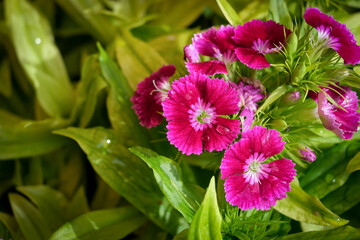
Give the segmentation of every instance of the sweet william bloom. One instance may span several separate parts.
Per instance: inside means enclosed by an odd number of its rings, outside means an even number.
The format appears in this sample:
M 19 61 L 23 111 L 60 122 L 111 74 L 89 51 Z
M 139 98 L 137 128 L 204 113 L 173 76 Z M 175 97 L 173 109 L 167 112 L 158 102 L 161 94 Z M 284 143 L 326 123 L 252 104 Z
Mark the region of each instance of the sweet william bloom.
M 309 8 L 305 11 L 304 18 L 308 24 L 317 29 L 318 33 L 318 41 L 324 41 L 325 39 L 327 47 L 334 49 L 344 60 L 345 64 L 349 63 L 352 64 L 356 64 L 360 62 L 360 46 L 358 46 L 353 34 L 347 29 L 346 25 L 334 20 L 332 16 L 329 16 L 321 12 L 316 8 Z
M 358 101 L 359 101 L 355 91 L 351 91 L 351 88 L 345 86 L 339 87 L 335 86 L 331 86 L 332 89 L 327 88 L 323 88 L 321 92 L 319 92 L 317 97 L 318 109 L 319 116 L 325 128 L 334 132 L 338 136 L 343 139 L 350 139 L 357 130 L 359 123 L 360 119 L 360 115 L 357 111 L 359 107 Z M 332 98 L 340 107 L 336 106 L 327 99 L 327 97 Z
M 192 44 L 185 46 L 184 51 L 184 55 L 186 62 L 186 66 L 189 72 L 194 72 L 201 73 L 206 75 L 211 76 L 218 73 L 227 73 L 226 65 L 231 64 L 238 60 L 236 56 L 234 51 L 235 47 L 235 43 L 232 38 L 234 35 L 234 27 L 229 25 L 227 26 L 222 26 L 218 29 L 213 27 L 206 31 L 202 33 L 195 34 L 192 40 Z M 215 58 L 217 60 L 213 60 L 202 62 L 201 63 L 199 55 L 207 56 Z
M 289 159 L 284 158 L 267 163 L 264 163 L 268 158 L 281 152 L 284 148 L 285 142 L 281 141 L 282 139 L 277 131 L 273 129 L 268 130 L 264 127 L 259 126 L 255 126 L 251 129 L 242 133 L 242 137 L 239 142 L 235 143 L 226 151 L 220 167 L 221 173 L 221 178 L 225 180 L 225 196 L 227 201 L 232 205 L 237 206 L 242 210 L 249 210 L 254 208 L 258 210 L 267 210 L 276 204 L 276 201 L 286 197 L 286 191 L 290 191 L 290 183 L 294 178 L 296 172 L 294 168 L 295 164 Z
M 253 20 L 246 23 L 242 26 L 240 25 L 236 28 L 234 37 L 232 38 L 235 40 L 237 47 L 235 50 L 237 56 L 240 61 L 249 67 L 255 69 L 260 69 L 269 67 L 270 63 L 266 59 L 264 55 L 267 53 L 272 53 L 278 51 L 285 42 L 285 37 L 290 35 L 291 31 L 287 29 L 283 26 L 271 20 L 267 21 Z
M 168 128 L 167 137 L 171 144 L 175 145 L 180 151 L 188 155 L 193 154 L 200 154 L 204 149 L 210 152 L 214 150 L 220 151 L 228 147 L 240 133 L 240 124 L 238 119 L 229 119 L 221 116 L 234 114 L 239 111 L 238 103 L 239 99 L 235 90 L 230 87 L 223 79 L 212 79 L 203 74 L 193 73 L 189 75 L 179 79 L 172 84 L 172 90 L 169 91 L 168 97 L 163 104 L 164 115 L 168 121 L 167 130 Z
M 131 100 L 133 104 L 132 108 L 134 109 L 139 118 L 141 125 L 148 128 L 154 127 L 160 124 L 162 120 L 162 106 L 161 104 L 167 95 L 167 93 L 170 88 L 169 78 L 174 74 L 176 69 L 174 65 L 168 65 L 162 67 L 157 71 L 152 74 L 151 76 L 146 78 L 138 84 L 137 89 Z

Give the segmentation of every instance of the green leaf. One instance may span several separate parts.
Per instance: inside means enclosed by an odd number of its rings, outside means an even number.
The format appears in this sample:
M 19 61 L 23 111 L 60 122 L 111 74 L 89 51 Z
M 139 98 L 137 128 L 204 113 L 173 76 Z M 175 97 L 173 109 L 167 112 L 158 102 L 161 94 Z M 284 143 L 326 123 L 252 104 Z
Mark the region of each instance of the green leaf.
M 67 201 L 63 195 L 63 194 L 47 186 L 43 185 L 39 185 L 37 186 L 25 186 L 17 187 L 17 190 L 22 193 L 30 199 L 38 208 L 40 213 L 45 217 L 47 222 L 53 231 L 61 226 L 65 221 L 65 206 L 67 203 Z
M 287 193 L 287 198 L 278 201 L 274 208 L 281 213 L 295 220 L 318 225 L 329 226 L 340 226 L 345 225 L 348 221 L 339 217 L 333 213 L 322 204 L 318 198 L 311 196 L 302 190 L 296 177 L 291 184 L 291 191 Z
M 52 232 L 47 220 L 45 216 L 43 216 L 37 208 L 27 200 L 23 197 L 18 194 L 9 194 L 9 198 L 11 207 L 16 220 L 19 225 L 21 231 L 25 238 L 29 240 L 48 240 Z
M 163 195 L 158 187 L 151 171 L 146 164 L 133 154 L 121 144 L 123 142 L 122 137 L 115 134 L 114 131 L 105 129 L 100 127 L 90 129 L 70 128 L 56 131 L 56 133 L 72 138 L 78 142 L 80 146 L 87 155 L 94 169 L 104 181 L 128 201 L 137 208 L 159 226 L 170 233 L 174 234 L 182 230 L 188 226 L 184 218 L 174 209 L 173 209 L 168 201 Z
M 123 74 L 115 63 L 109 57 L 103 48 L 98 44 L 100 54 L 99 58 L 100 62 L 100 66 L 105 79 L 110 86 L 110 94 L 109 92 L 107 103 L 110 120 L 115 131 L 122 136 L 123 142 L 126 146 L 133 146 L 135 142 L 142 145 L 147 146 L 148 144 L 147 137 L 147 133 L 138 123 L 138 118 L 131 107 L 132 105 L 130 99 L 133 94 L 133 92 Z
M 10 232 L 14 239 L 18 239 L 16 237 L 20 236 L 19 227 L 14 217 L 8 214 L 0 212 L 0 222 L 2 222 Z
M 270 0 L 270 10 L 272 18 L 275 22 L 279 23 L 286 26 L 287 28 L 292 29 L 292 21 L 291 17 L 287 8 L 287 6 L 284 0 Z
M 96 39 L 104 43 L 108 43 L 114 40 L 116 32 L 115 26 L 113 25 L 111 21 L 104 16 L 96 13 L 105 10 L 100 0 L 56 0 L 57 3 L 84 29 Z
M 318 156 L 316 161 L 304 172 L 300 181 L 301 185 L 306 192 L 321 199 L 329 193 L 340 187 L 345 183 L 349 176 L 349 172 L 346 171 L 349 160 L 354 156 L 356 152 L 360 150 L 359 142 L 346 141 L 334 146 L 326 151 L 322 154 Z
M 92 210 L 103 209 L 112 208 L 116 207 L 121 199 L 121 198 L 118 193 L 114 191 L 111 187 L 100 178 L 98 176 L 97 181 L 97 188 L 93 198 L 92 197 L 91 208 Z
M 99 63 L 99 59 L 97 55 L 90 55 L 86 60 L 82 68 L 81 73 L 81 78 L 77 90 L 78 94 L 77 95 L 76 102 L 75 106 L 73 110 L 73 118 L 78 119 L 80 127 L 86 127 L 89 123 L 94 114 L 97 102 L 97 97 L 102 90 L 107 86 L 104 80 L 101 76 L 101 72 Z
M 325 197 L 322 200 L 323 204 L 328 208 L 332 210 L 333 212 L 337 214 L 341 214 L 345 212 L 350 209 L 358 203 L 360 202 L 360 172 L 358 171 L 350 175 L 350 176 L 346 183 L 341 187 L 330 193 Z
M 26 1 L 22 0 L 5 0 L 5 6 L 6 20 L 10 30 L 11 35 L 17 56 L 29 79 L 32 83 L 35 89 L 38 100 L 41 106 L 50 116 L 59 118 L 69 116 L 73 104 L 74 94 L 63 60 L 59 51 L 54 42 L 54 38 L 51 32 L 51 28 L 46 18 L 39 14 L 35 8 Z
M 248 1 L 246 5 L 243 7 L 239 9 L 242 9 L 238 12 L 238 16 L 240 20 L 240 22 L 244 22 L 244 23 L 254 19 L 262 19 L 267 17 L 268 16 L 269 6 L 269 1 L 267 0 L 251 0 L 253 1 Z
M 358 152 L 349 162 L 346 168 L 346 171 L 349 173 L 356 172 L 354 171 L 360 170 L 360 152 Z
M 217 240 L 222 240 L 221 230 L 222 218 L 218 206 L 215 185 L 215 179 L 216 178 L 212 177 L 208 188 L 203 201 L 199 209 L 196 213 L 190 226 L 188 237 L 189 240 L 212 240 L 210 239 Z
M 285 94 L 287 90 L 287 86 L 284 84 L 275 89 L 271 94 L 265 101 L 257 111 L 257 114 L 264 110 L 274 102 L 280 98 L 281 96 Z
M 10 66 L 9 61 L 5 59 L 1 62 L 0 63 L 0 94 L 8 98 L 12 95 L 12 84 L 11 79 Z
M 340 239 L 355 240 L 360 238 L 360 230 L 349 226 L 345 226 L 329 230 L 317 231 L 313 231 L 301 233 L 292 234 L 278 238 L 276 239 L 281 240 L 307 240 L 311 239 L 322 240 L 338 240 Z
M 152 7 L 157 11 L 153 13 L 156 14 L 156 18 L 150 23 L 158 25 L 163 25 L 165 24 L 169 26 L 174 29 L 180 29 L 185 28 L 194 22 L 203 12 L 205 8 L 208 4 L 209 0 L 196 0 L 198 1 L 190 0 L 184 0 L 180 1 L 163 1 Z
M 233 8 L 228 2 L 227 0 L 216 0 L 216 1 L 222 12 L 230 24 L 234 26 L 239 26 L 237 25 L 242 24 L 242 22 L 236 12 Z
M 49 152 L 61 146 L 66 142 L 65 138 L 52 134 L 51 131 L 56 129 L 66 127 L 69 123 L 65 120 L 60 120 L 50 119 L 38 121 L 26 120 L 0 109 L 0 160 L 35 156 Z
M 123 238 L 135 230 L 147 221 L 146 217 L 144 216 L 132 206 L 126 206 L 126 207 L 104 210 L 95 211 L 87 213 L 64 225 L 51 236 L 50 240 L 87 240 L 100 239 L 115 240 Z
M 155 178 L 160 188 L 164 194 L 170 202 L 185 218 L 189 222 L 191 222 L 200 204 L 202 198 L 201 189 L 188 186 L 184 184 L 180 167 L 172 160 L 165 157 L 161 156 L 154 152 L 148 149 L 136 146 L 137 147 L 130 148 L 129 150 L 145 161 L 148 165 L 153 170 Z
M 89 208 L 86 196 L 85 191 L 83 186 L 81 186 L 73 198 L 69 203 L 66 208 L 66 219 L 68 220 L 72 220 L 79 216 L 88 212 L 89 210 Z
M 167 64 L 164 59 L 148 44 L 135 37 L 126 29 L 122 29 L 121 34 L 115 41 L 115 47 L 117 60 L 124 74 L 132 89 L 136 89 L 138 83 L 148 77 L 164 65 L 168 65 Z M 134 66 L 136 66 L 136 71 L 134 71 Z

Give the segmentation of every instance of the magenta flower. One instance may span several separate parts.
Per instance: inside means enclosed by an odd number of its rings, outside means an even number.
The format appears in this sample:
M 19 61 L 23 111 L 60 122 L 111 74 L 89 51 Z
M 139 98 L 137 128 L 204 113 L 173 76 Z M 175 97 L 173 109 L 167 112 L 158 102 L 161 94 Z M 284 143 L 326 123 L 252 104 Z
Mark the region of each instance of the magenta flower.
M 357 111 L 359 107 L 358 101 L 359 101 L 355 91 L 351 91 L 351 88 L 343 86 L 341 88 L 339 87 L 331 86 L 333 90 L 327 88 L 323 88 L 323 91 L 319 92 L 317 98 L 318 106 L 318 110 L 319 116 L 325 128 L 334 132 L 338 136 L 343 139 L 350 139 L 357 130 L 359 123 L 360 119 L 360 115 Z M 327 99 L 327 97 L 332 98 L 340 107 L 336 106 Z
M 167 65 L 169 66 L 164 66 L 150 76 L 146 78 L 137 85 L 137 89 L 134 95 L 131 99 L 133 105 L 132 107 L 135 111 L 139 118 L 141 125 L 148 128 L 154 127 L 160 124 L 163 118 L 161 114 L 163 110 L 161 104 L 167 96 L 167 93 L 170 88 L 169 78 L 174 74 L 176 69 L 174 65 Z
M 188 155 L 193 154 L 200 154 L 204 149 L 210 152 L 214 150 L 220 151 L 228 147 L 240 133 L 240 124 L 238 119 L 229 119 L 221 116 L 236 114 L 239 110 L 238 104 L 239 100 L 236 91 L 231 88 L 223 79 L 211 79 L 204 74 L 190 73 L 190 75 L 179 79 L 172 84 L 172 89 L 168 95 L 169 97 L 163 103 L 164 115 L 169 123 L 167 126 L 167 137 L 171 144 L 175 145 L 179 150 Z
M 316 8 L 309 8 L 305 11 L 304 18 L 308 24 L 317 29 L 318 33 L 318 41 L 324 41 L 325 39 L 327 47 L 334 49 L 344 60 L 345 64 L 349 63 L 352 64 L 356 64 L 360 62 L 360 46 L 358 46 L 353 34 L 347 29 L 346 25 L 334 20 L 332 16 L 329 16 L 321 12 Z
M 264 55 L 267 53 L 271 53 L 276 52 L 281 49 L 281 45 L 285 45 L 285 37 L 289 35 L 292 32 L 283 26 L 271 20 L 264 22 L 260 20 L 253 20 L 242 25 L 244 26 L 239 25 L 235 31 L 235 36 L 232 38 L 235 40 L 237 47 L 235 50 L 237 56 L 240 61 L 249 67 L 255 69 L 260 69 L 269 67 L 270 63 L 266 59 Z
M 289 159 L 281 159 L 266 163 L 264 163 L 267 159 L 281 152 L 284 148 L 285 142 L 281 141 L 282 139 L 277 131 L 273 129 L 268 130 L 264 127 L 259 126 L 255 126 L 248 131 L 242 133 L 242 137 L 239 142 L 235 143 L 226 151 L 220 167 L 221 173 L 221 178 L 225 180 L 225 196 L 227 201 L 232 205 L 237 206 L 242 210 L 249 210 L 253 208 L 263 210 L 267 210 L 276 204 L 276 201 L 286 197 L 286 191 L 290 191 L 290 183 L 294 178 L 296 172 L 294 168 L 295 164 Z
M 185 46 L 184 50 L 185 60 L 187 60 L 186 65 L 189 72 L 194 72 L 201 73 L 206 75 L 211 76 L 217 73 L 227 73 L 226 65 L 234 62 L 238 60 L 236 56 L 234 51 L 235 47 L 235 43 L 232 38 L 234 35 L 234 27 L 229 25 L 227 26 L 221 26 L 218 30 L 213 27 L 203 33 L 195 34 L 192 40 L 192 44 Z M 215 58 L 217 60 L 211 60 L 204 62 L 200 62 L 199 54 Z
M 301 158 L 306 161 L 313 162 L 316 160 L 316 154 L 308 147 L 306 145 L 304 149 L 299 149 L 299 153 Z

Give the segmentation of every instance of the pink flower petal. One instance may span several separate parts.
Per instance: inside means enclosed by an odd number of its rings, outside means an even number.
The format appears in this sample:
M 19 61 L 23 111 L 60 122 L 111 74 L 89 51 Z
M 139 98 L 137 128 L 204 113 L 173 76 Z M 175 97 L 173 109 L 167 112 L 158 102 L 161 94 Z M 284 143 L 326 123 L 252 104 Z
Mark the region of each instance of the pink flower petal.
M 242 48 L 240 47 L 236 49 L 235 52 L 239 60 L 246 65 L 251 68 L 256 69 L 260 69 L 270 67 L 270 64 L 266 59 L 263 54 L 258 53 L 257 51 L 251 48 Z
M 224 62 L 216 60 L 209 60 L 211 61 L 201 62 L 185 62 L 185 65 L 188 70 L 190 73 L 193 72 L 204 74 L 208 76 L 212 76 L 216 74 L 222 73 L 227 74 L 227 70 L 225 65 Z

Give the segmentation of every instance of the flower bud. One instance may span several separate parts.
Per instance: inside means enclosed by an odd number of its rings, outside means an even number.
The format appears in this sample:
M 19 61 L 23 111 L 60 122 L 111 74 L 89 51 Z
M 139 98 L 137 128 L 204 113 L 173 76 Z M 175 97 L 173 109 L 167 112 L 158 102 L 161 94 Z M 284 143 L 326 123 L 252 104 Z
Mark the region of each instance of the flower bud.
M 283 120 L 279 119 L 275 119 L 271 121 L 270 120 L 269 124 L 271 128 L 281 132 L 282 131 L 283 131 L 288 128 L 288 127 L 287 123 Z
M 298 151 L 300 158 L 301 158 L 306 161 L 313 162 L 316 160 L 316 155 L 309 147 L 305 146 L 305 147 L 299 149 Z
M 299 100 L 301 96 L 300 92 L 296 91 L 292 91 L 294 92 L 290 92 L 285 95 L 282 99 L 282 103 L 287 105 L 291 105 L 295 103 Z
M 295 55 L 297 50 L 298 42 L 298 40 L 297 35 L 293 32 L 287 37 L 286 41 L 287 43 L 286 50 L 288 51 L 289 55 Z
M 305 62 L 303 62 L 303 63 L 297 66 L 291 76 L 291 81 L 297 83 L 301 80 L 302 80 L 304 76 L 306 73 L 306 69 Z

